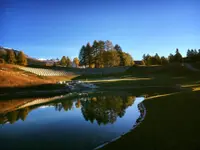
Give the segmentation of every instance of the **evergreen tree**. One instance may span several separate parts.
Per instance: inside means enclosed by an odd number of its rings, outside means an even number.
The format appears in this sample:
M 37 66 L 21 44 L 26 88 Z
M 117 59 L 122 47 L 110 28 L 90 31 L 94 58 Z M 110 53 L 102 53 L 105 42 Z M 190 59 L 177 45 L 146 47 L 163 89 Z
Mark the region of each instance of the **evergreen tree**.
M 189 48 L 187 52 L 187 57 L 190 58 L 191 56 L 191 52 Z
M 178 49 L 176 49 L 176 53 L 174 57 L 175 62 L 182 62 L 182 55 L 180 53 Z
M 103 56 L 105 51 L 105 42 L 101 40 L 100 40 L 98 44 L 99 44 L 99 52 L 97 56 L 98 63 L 98 67 L 102 68 L 104 65 L 104 60 Z
M 151 60 L 151 65 L 157 65 L 157 60 L 155 56 L 151 56 L 149 59 Z
M 27 65 L 27 58 L 23 52 L 21 51 L 20 51 L 17 58 L 17 62 L 19 65 L 23 65 L 23 66 Z
M 96 41 L 96 39 L 93 43 L 92 47 L 93 49 L 93 61 L 94 59 L 95 68 L 96 68 L 100 67 L 98 65 L 98 61 L 99 47 L 99 42 Z
M 80 65 L 82 65 L 86 66 L 87 65 L 86 52 L 86 47 L 83 45 L 80 51 L 79 55 Z
M 194 62 L 198 61 L 198 53 L 196 49 L 194 49 L 194 55 L 193 60 Z
M 155 57 L 155 65 L 161 65 L 161 60 L 160 56 L 156 53 L 154 57 Z
M 94 57 L 93 56 L 94 52 L 92 47 L 91 47 L 90 43 L 87 43 L 86 48 L 86 57 L 88 61 L 87 63 L 89 66 L 90 68 L 91 66 L 94 62 Z
M 92 67 L 98 68 L 106 66 L 117 66 L 117 65 L 123 66 L 127 65 L 134 64 L 134 62 L 132 58 L 129 53 L 124 53 L 119 45 L 117 43 L 114 48 L 112 42 L 107 40 L 106 42 L 99 40 L 101 41 L 98 41 L 94 40 L 92 47 L 88 42 L 86 46 L 82 46 L 79 55 L 80 64 L 83 65 L 87 66 L 87 65 L 92 68 L 94 68 Z M 118 58 L 120 58 L 120 63 L 118 64 Z M 110 59 L 117 59 L 115 60 L 108 60 Z M 112 51 L 110 52 L 106 53 L 108 52 L 106 51 Z M 115 55 L 117 54 L 118 56 Z
M 163 56 L 161 58 L 161 65 L 167 65 L 168 63 L 168 59 Z
M 67 67 L 71 67 L 72 65 L 71 59 L 68 57 L 66 59 L 66 65 Z
M 148 65 L 152 65 L 152 59 L 150 55 L 148 54 L 147 53 L 145 64 Z
M 7 53 L 7 62 L 10 64 L 15 64 L 16 62 L 16 58 L 13 50 L 8 50 Z
M 175 61 L 174 55 L 170 53 L 170 55 L 168 57 L 169 62 L 171 63 Z
M 122 49 L 117 43 L 114 47 L 115 50 L 117 51 L 121 51 L 122 53 Z
M 127 55 L 123 54 L 122 48 L 117 44 L 116 44 L 114 48 L 118 53 L 118 54 L 120 58 L 120 66 L 125 66 L 125 58 L 123 58 Z

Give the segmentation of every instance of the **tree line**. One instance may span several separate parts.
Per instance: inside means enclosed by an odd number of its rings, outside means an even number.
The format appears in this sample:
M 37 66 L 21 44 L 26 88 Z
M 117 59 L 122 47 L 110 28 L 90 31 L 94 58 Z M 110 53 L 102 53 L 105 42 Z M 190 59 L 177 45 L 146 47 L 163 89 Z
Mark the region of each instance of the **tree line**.
M 184 59 L 179 51 L 179 49 L 176 49 L 175 54 L 170 53 L 168 57 L 163 57 L 165 56 L 160 57 L 157 53 L 153 56 L 148 55 L 150 54 L 145 55 L 144 53 L 143 57 L 143 61 L 145 65 L 165 65 L 171 63 L 175 63 L 192 62 L 200 62 L 200 48 L 198 51 L 195 49 L 188 49 L 187 54 L 185 58 Z
M 60 61 L 56 64 L 54 65 L 59 65 L 67 67 L 72 67 L 72 63 L 76 64 L 75 65 L 74 67 L 78 67 L 79 65 L 79 60 L 76 56 L 73 60 L 73 61 L 67 56 L 68 57 L 64 56 L 63 56 Z
M 153 56 L 148 55 L 150 54 L 145 55 L 144 53 L 143 57 L 143 60 L 145 65 L 166 65 L 170 63 L 176 63 L 174 62 L 181 63 L 183 62 L 183 58 L 181 54 L 177 48 L 176 51 L 174 55 L 172 54 L 171 54 L 167 57 L 162 56 L 160 57 L 157 53 Z
M 91 46 L 89 42 L 87 44 L 82 46 L 79 53 L 79 58 L 75 57 L 72 61 L 69 57 L 65 56 L 64 55 L 61 59 L 54 63 L 54 67 L 59 65 L 67 67 L 74 67 L 83 66 L 93 68 L 113 67 L 118 66 L 131 66 L 135 64 L 133 59 L 131 55 L 130 54 L 123 51 L 121 47 L 117 44 L 114 47 L 112 43 L 110 40 L 104 41 L 100 40 L 100 41 L 95 40 Z M 188 49 L 187 54 L 187 55 L 184 59 L 178 49 L 176 49 L 175 54 L 170 53 L 168 57 L 160 56 L 156 53 L 155 55 L 144 54 L 142 59 L 141 64 L 146 65 L 166 65 L 170 63 L 174 63 L 179 62 L 179 63 L 188 62 L 196 62 L 200 61 L 200 48 L 199 50 L 193 49 Z M 0 53 L 0 63 L 4 63 L 22 65 L 27 65 L 27 56 L 21 51 L 17 52 L 11 49 L 6 49 L 4 54 Z
M 14 52 L 14 50 L 6 50 L 6 54 L 0 56 L 0 63 L 5 63 L 12 64 L 23 65 L 23 66 L 27 65 L 27 56 L 22 52 L 24 51 Z
M 117 44 L 114 47 L 111 41 L 107 40 L 108 41 L 104 41 L 100 40 L 100 41 L 95 40 L 91 46 L 89 42 L 85 45 L 84 45 L 81 47 L 79 55 L 80 65 L 86 66 L 92 68 L 114 67 L 117 66 L 130 66 L 134 64 L 134 62 L 132 57 L 130 54 L 123 52 L 122 48 Z
M 190 49 L 192 50 L 188 49 L 187 53 L 187 57 L 185 61 L 190 62 L 199 62 L 200 60 L 200 48 L 198 51 L 195 49 Z

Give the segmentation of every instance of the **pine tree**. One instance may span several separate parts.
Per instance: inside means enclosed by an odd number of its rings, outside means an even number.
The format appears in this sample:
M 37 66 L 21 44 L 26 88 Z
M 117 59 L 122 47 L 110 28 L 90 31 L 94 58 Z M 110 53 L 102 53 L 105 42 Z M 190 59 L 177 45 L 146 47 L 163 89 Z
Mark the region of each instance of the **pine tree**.
M 118 54 L 120 58 L 120 66 L 125 66 L 125 60 L 124 56 L 125 56 L 123 53 L 122 49 L 117 43 L 114 48 L 118 53 Z
M 87 43 L 86 48 L 86 54 L 87 62 L 87 66 L 88 64 L 90 68 L 91 66 L 94 62 L 94 55 L 93 57 L 94 52 L 92 47 L 91 47 L 90 43 Z
M 176 53 L 174 57 L 175 61 L 176 62 L 180 62 L 181 64 L 182 60 L 182 56 L 179 51 L 180 50 L 176 49 Z
M 170 53 L 170 55 L 168 57 L 169 62 L 172 63 L 175 61 L 174 55 Z
M 160 56 L 156 53 L 154 57 L 155 57 L 155 65 L 161 65 L 161 60 Z
M 99 52 L 97 57 L 98 63 L 98 67 L 102 67 L 100 68 L 104 67 L 104 60 L 103 56 L 105 51 L 105 42 L 101 40 L 99 42 Z
M 71 59 L 68 57 L 66 59 L 66 65 L 67 67 L 71 67 L 72 65 Z
M 21 51 L 20 51 L 17 58 L 17 62 L 19 65 L 23 65 L 23 66 L 27 65 L 27 58 L 23 52 Z
M 191 52 L 189 48 L 187 52 L 187 57 L 190 58 L 191 56 Z
M 121 51 L 122 53 L 122 49 L 117 43 L 114 47 L 115 50 L 117 51 Z
M 99 47 L 99 42 L 96 41 L 96 39 L 93 43 L 92 47 L 93 49 L 93 56 L 95 67 L 96 68 L 100 67 L 98 65 L 98 61 Z
M 161 65 L 167 65 L 168 63 L 168 59 L 163 56 L 161 58 Z
M 147 55 L 143 55 L 143 57 L 146 57 L 144 59 L 145 65 L 152 65 L 152 62 L 151 57 L 148 53 Z
M 82 65 L 86 66 L 87 65 L 86 52 L 86 47 L 83 45 L 81 48 L 79 55 L 80 65 Z

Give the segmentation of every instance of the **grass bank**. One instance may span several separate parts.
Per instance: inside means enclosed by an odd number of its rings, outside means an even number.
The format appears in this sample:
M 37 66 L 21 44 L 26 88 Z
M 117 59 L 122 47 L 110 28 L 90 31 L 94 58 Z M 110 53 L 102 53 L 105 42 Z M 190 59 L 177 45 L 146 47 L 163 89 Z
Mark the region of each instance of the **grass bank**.
M 149 98 L 143 102 L 146 108 L 147 112 L 146 116 L 144 120 L 136 129 L 131 132 L 126 134 L 116 141 L 105 146 L 101 149 L 116 149 L 120 148 L 133 149 L 139 149 L 141 150 L 145 149 L 152 150 L 158 149 L 167 150 L 196 150 L 200 148 L 200 135 L 199 137 L 200 132 L 199 128 L 200 124 L 200 120 L 199 116 L 200 112 L 199 107 L 200 109 L 200 101 L 199 99 L 200 95 L 200 91 L 196 90 L 197 91 L 182 92 L 170 95 L 171 94 L 167 95 Z

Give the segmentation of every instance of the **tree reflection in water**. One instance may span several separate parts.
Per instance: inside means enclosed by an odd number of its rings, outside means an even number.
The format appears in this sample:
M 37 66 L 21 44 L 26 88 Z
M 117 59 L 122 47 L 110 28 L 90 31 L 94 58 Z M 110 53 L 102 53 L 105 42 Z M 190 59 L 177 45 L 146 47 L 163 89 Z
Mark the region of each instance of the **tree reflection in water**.
M 74 99 L 72 100 L 68 99 L 60 101 L 58 101 L 55 103 L 48 104 L 48 106 L 54 106 L 56 111 L 60 111 L 62 110 L 67 111 L 72 110 L 74 104 L 76 108 L 81 108 L 81 111 L 86 121 L 90 121 L 92 123 L 96 120 L 99 125 L 111 123 L 112 125 L 117 119 L 117 117 L 123 117 L 125 113 L 125 111 L 129 106 L 133 105 L 135 98 L 135 96 L 105 96 L 101 96 L 91 97 L 87 97 L 79 99 Z M 2 115 L 0 115 L 0 124 L 4 124 L 8 122 L 12 124 L 16 122 L 16 121 L 20 119 L 24 121 L 31 110 L 36 109 L 41 106 L 34 106 L 30 107 L 26 107 L 26 108 L 10 112 L 6 114 Z
M 91 98 L 91 100 L 81 101 L 82 107 L 81 109 L 84 117 L 88 122 L 88 120 L 92 123 L 93 123 L 95 119 L 99 125 L 104 124 L 104 125 L 110 123 L 112 123 L 111 124 L 115 122 L 118 116 L 121 117 L 123 117 L 125 113 L 125 109 L 133 104 L 135 97 L 130 96 L 126 97 L 116 96 L 98 96 L 94 98 Z M 92 99 L 97 99 L 95 100 Z
M 0 124 L 5 124 L 3 123 L 10 122 L 8 123 L 12 124 L 19 120 L 20 118 L 22 121 L 26 121 L 25 120 L 29 112 L 29 108 L 28 107 L 23 109 L 10 112 L 9 112 L 5 115 L 0 115 Z

